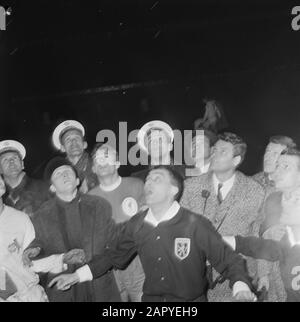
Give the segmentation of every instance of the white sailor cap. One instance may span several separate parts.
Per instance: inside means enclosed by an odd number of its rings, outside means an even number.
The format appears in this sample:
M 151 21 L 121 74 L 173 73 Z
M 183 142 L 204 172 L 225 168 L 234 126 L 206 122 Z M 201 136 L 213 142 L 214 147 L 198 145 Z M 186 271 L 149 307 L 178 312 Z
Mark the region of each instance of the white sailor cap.
M 19 142 L 14 140 L 5 140 L 0 142 L 0 154 L 2 154 L 6 152 L 18 152 L 23 161 L 26 155 L 26 150 L 24 146 Z
M 82 134 L 83 137 L 85 134 L 85 130 L 82 124 L 75 120 L 68 120 L 59 124 L 55 129 L 52 136 L 52 141 L 56 149 L 60 150 L 61 148 L 61 138 L 63 134 L 72 129 L 74 129 L 79 130 Z
M 166 123 L 162 121 L 158 120 L 153 120 L 155 121 L 151 121 L 143 125 L 143 126 L 139 131 L 137 135 L 138 141 L 140 148 L 146 151 L 148 151 L 147 147 L 145 145 L 145 136 L 149 134 L 149 131 L 154 130 L 161 130 L 165 132 L 170 138 L 171 142 L 173 142 L 174 138 L 174 134 L 172 128 Z

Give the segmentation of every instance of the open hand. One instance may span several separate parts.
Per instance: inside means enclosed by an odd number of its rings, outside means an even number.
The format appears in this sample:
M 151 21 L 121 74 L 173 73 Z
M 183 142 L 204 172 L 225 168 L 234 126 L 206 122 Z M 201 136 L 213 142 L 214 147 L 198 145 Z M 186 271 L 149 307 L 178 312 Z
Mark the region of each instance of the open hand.
M 71 287 L 79 282 L 79 278 L 76 272 L 72 274 L 63 274 L 58 276 L 51 280 L 51 281 L 48 285 L 49 288 L 53 287 L 56 283 L 56 288 L 59 290 L 64 291 L 70 289 Z

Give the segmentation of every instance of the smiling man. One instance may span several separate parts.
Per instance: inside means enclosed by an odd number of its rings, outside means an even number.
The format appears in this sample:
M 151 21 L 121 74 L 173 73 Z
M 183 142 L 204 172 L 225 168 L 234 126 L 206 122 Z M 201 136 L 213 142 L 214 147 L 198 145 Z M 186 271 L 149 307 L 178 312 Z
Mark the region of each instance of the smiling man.
M 36 238 L 26 251 L 28 252 L 32 249 L 39 248 L 43 259 L 56 254 L 65 254 L 63 261 L 67 265 L 66 272 L 77 272 L 81 278 L 89 274 L 89 271 L 83 268 L 84 264 L 97 254 L 99 255 L 103 254 L 106 244 L 107 236 L 114 226 L 111 216 L 111 207 L 107 201 L 99 197 L 82 194 L 78 191 L 79 179 L 75 169 L 69 161 L 58 156 L 50 161 L 45 171 L 46 177 L 50 179 L 51 184 L 50 188 L 55 195 L 53 199 L 46 202 L 36 214 L 33 221 L 36 234 Z M 65 292 L 49 287 L 49 283 L 57 275 L 51 272 L 46 275 L 45 289 L 50 301 L 76 302 L 80 301 L 86 302 L 121 301 L 112 271 L 99 278 L 79 285 Z
M 250 291 L 251 285 L 245 267 L 243 258 L 233 252 L 223 242 L 221 237 L 215 230 L 208 220 L 181 207 L 178 203 L 183 190 L 183 181 L 180 175 L 170 166 L 158 166 L 150 171 L 145 184 L 145 198 L 149 209 L 140 213 L 133 217 L 125 224 L 115 239 L 111 239 L 106 251 L 106 256 L 97 256 L 87 264 L 91 271 L 90 279 L 102 275 L 112 266 L 119 268 L 126 267 L 134 254 L 138 251 L 145 273 L 145 280 L 142 300 L 150 302 L 173 301 L 207 301 L 206 259 L 209 259 L 213 265 L 224 277 L 229 279 L 233 290 L 233 294 L 237 300 L 255 300 L 254 294 Z M 81 281 L 76 274 L 60 275 L 54 280 L 60 289 L 67 289 Z
M 275 171 L 278 159 L 281 154 L 285 149 L 292 148 L 296 148 L 296 144 L 290 137 L 278 135 L 271 137 L 265 151 L 263 161 L 263 171 L 258 173 L 253 176 L 253 179 L 260 183 L 262 186 L 271 192 L 274 190 L 274 183 L 271 178 L 273 172 Z
M 24 212 L 31 216 L 40 207 L 42 203 L 49 199 L 48 188 L 46 184 L 42 181 L 31 178 L 24 172 L 24 159 L 26 155 L 25 147 L 19 142 L 11 140 L 0 141 L 0 174 L 2 174 L 6 185 L 6 193 L 3 198 L 6 204 Z
M 81 123 L 77 121 L 73 120 L 67 120 L 58 125 L 55 129 L 52 136 L 52 140 L 54 145 L 56 149 L 66 154 L 66 157 L 72 164 L 76 169 L 80 180 L 80 188 L 81 192 L 85 193 L 92 189 L 98 184 L 97 177 L 92 170 L 92 161 L 87 151 L 86 150 L 88 145 L 85 139 L 85 130 Z
M 224 237 L 224 240 L 230 244 L 238 253 L 274 262 L 279 261 L 281 276 L 287 296 L 286 301 L 291 302 L 300 302 L 300 189 L 298 186 L 295 190 L 290 190 L 288 195 L 284 195 L 281 202 L 282 208 L 282 215 L 280 220 L 283 237 L 280 242 L 266 239 L 251 237 L 243 237 L 239 236 L 235 237 Z
M 290 148 L 282 152 L 277 161 L 277 166 L 271 177 L 274 182 L 276 191 L 269 194 L 264 203 L 263 212 L 264 220 L 260 228 L 260 235 L 267 239 L 281 240 L 283 236 L 282 231 L 276 231 L 282 215 L 282 202 L 283 198 L 289 198 L 291 192 L 300 186 L 300 152 L 296 149 Z M 268 301 L 277 302 L 283 302 L 286 298 L 286 293 L 281 279 L 279 266 L 278 263 L 269 263 L 261 259 L 258 266 L 259 288 L 265 287 L 268 291 Z

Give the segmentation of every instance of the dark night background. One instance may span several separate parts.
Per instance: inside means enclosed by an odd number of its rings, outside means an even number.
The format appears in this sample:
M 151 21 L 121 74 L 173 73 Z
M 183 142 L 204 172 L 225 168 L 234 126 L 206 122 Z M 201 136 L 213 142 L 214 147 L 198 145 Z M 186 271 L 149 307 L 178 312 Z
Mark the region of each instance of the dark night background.
M 27 149 L 25 164 L 28 172 L 39 177 L 46 161 L 55 153 L 50 140 L 52 131 L 58 122 L 68 118 L 80 120 L 86 128 L 89 146 L 92 147 L 97 132 L 102 129 L 118 130 L 118 121 L 127 121 L 129 131 L 140 127 L 149 120 L 160 119 L 168 122 L 173 128 L 190 129 L 195 118 L 201 117 L 203 113 L 202 97 L 214 97 L 222 102 L 229 124 L 229 129 L 243 136 L 248 144 L 248 153 L 241 169 L 249 175 L 259 170 L 264 149 L 269 136 L 279 134 L 291 135 L 300 145 L 299 121 L 300 115 L 300 33 L 291 29 L 291 10 L 298 2 L 280 1 L 238 1 L 194 0 L 171 1 L 139 0 L 71 1 L 67 0 L 11 1 L 0 0 L 0 6 L 12 8 L 12 15 L 7 17 L 7 31 L 0 31 L 0 139 L 16 139 L 21 141 Z M 122 168 L 122 174 L 129 174 L 131 168 Z M 121 85 L 131 87 L 123 90 Z

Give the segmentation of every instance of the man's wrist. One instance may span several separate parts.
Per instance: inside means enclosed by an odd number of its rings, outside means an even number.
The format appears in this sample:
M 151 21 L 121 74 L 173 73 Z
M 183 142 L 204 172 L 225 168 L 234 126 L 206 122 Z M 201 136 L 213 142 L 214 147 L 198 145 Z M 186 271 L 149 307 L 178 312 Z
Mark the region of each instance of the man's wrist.
M 78 282 L 80 282 L 80 283 L 93 280 L 93 276 L 91 271 L 88 265 L 86 264 L 75 271 L 75 275 L 76 274 L 78 278 Z

